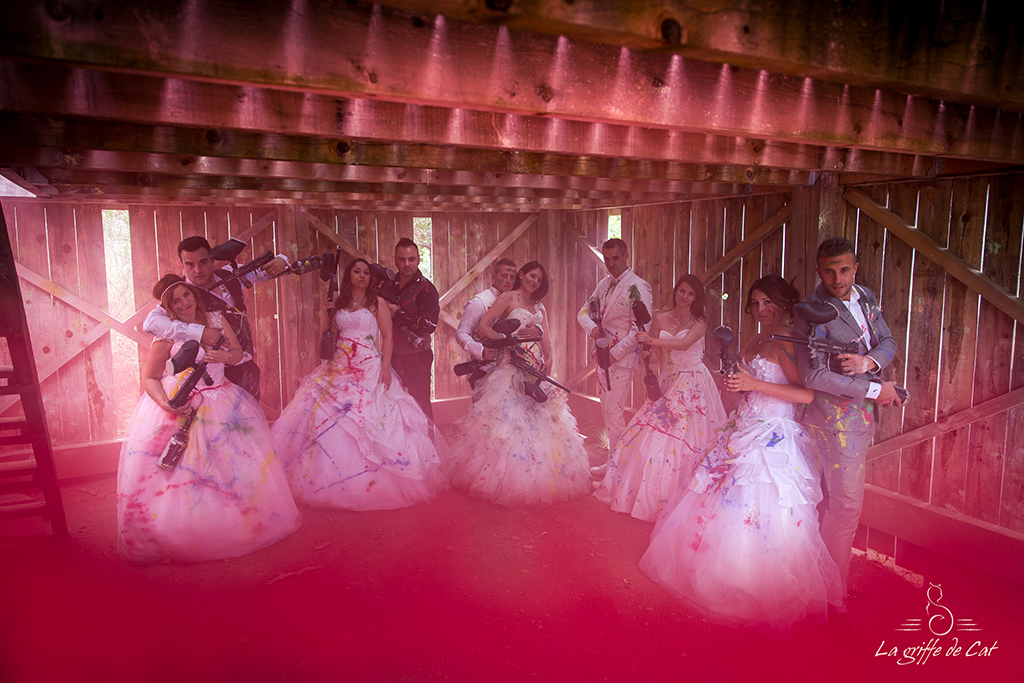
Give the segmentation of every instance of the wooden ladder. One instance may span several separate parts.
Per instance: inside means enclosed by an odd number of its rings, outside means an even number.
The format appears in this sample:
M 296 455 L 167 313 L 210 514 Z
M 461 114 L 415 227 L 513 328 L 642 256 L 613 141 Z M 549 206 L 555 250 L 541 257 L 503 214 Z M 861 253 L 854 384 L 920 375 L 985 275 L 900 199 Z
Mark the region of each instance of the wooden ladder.
M 64 540 L 69 535 L 55 468 L 53 455 L 17 272 L 4 216 L 0 210 L 0 337 L 5 338 L 12 365 L 0 367 L 0 395 L 20 395 L 24 417 L 0 418 L 0 446 L 26 444 L 32 448 L 27 457 L 7 461 L 0 457 L 0 520 L 24 517 L 39 516 L 49 522 L 53 537 Z

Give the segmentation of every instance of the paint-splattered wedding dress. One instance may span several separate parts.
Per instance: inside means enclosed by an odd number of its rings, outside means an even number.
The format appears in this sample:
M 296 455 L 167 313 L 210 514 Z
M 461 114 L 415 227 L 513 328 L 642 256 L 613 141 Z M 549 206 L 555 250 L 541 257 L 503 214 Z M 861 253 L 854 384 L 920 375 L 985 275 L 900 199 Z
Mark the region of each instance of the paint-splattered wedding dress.
M 691 479 L 666 505 L 656 523 L 650 545 L 640 563 L 641 570 L 668 591 L 713 621 L 752 628 L 778 637 L 788 636 L 794 625 L 805 620 L 826 622 L 829 605 L 841 605 L 841 587 L 838 570 L 820 538 L 816 507 L 821 498 L 819 474 L 810 457 L 811 447 L 802 427 L 793 420 L 795 404 L 752 390 L 700 459 Z M 756 378 L 775 383 L 788 382 L 780 365 L 755 357 L 748 368 Z
M 211 363 L 206 366 L 212 385 L 200 380 L 191 402 L 197 413 L 189 431 L 188 445 L 177 467 L 169 472 L 156 465 L 172 434 L 178 431 L 183 419 L 165 411 L 144 393 L 130 419 L 120 455 L 117 488 L 118 549 L 123 558 L 132 562 L 213 560 L 243 555 L 277 542 L 301 527 L 301 516 L 294 503 L 285 476 L 273 451 L 270 431 L 261 408 L 249 394 L 224 378 L 224 363 Z M 161 380 L 166 394 L 171 398 L 189 373 L 183 372 L 176 376 L 164 376 Z M 218 313 L 210 313 L 210 325 L 218 328 L 222 324 Z M 172 345 L 172 354 L 181 347 L 180 341 Z
M 293 398 L 273 426 L 274 442 L 296 499 L 305 504 L 354 510 L 396 509 L 432 500 L 447 484 L 433 438 L 439 439 L 428 419 L 394 373 L 391 386 L 386 390 L 381 382 L 382 358 L 379 349 L 379 329 L 375 314 L 364 308 L 353 311 L 339 310 L 334 317 L 339 333 L 334 358 L 321 364 L 303 379 Z

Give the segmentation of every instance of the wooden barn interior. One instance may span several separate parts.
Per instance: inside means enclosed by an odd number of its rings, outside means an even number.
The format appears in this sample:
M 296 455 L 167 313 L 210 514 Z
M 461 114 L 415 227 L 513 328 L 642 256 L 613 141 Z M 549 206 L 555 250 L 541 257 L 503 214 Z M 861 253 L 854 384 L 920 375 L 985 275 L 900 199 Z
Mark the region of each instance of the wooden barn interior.
M 502 256 L 545 263 L 552 282 L 547 303 L 556 353 L 553 375 L 573 388 L 572 406 L 581 424 L 600 424 L 590 348 L 574 316 L 605 272 L 599 246 L 613 233 L 627 240 L 633 269 L 653 285 L 655 309 L 671 305 L 673 284 L 682 273 L 696 274 L 707 286 L 711 323 L 753 334 L 742 304 L 748 285 L 763 274 L 780 273 L 806 295 L 816 286 L 814 251 L 823 238 L 842 234 L 857 244 L 860 282 L 876 292 L 902 353 L 887 375 L 911 391 L 908 407 L 880 411 L 858 544 L 914 572 L 951 561 L 1024 585 L 1024 305 L 1021 288 L 1024 217 L 1024 17 L 1017 2 L 956 0 L 910 7 L 894 0 L 860 3 L 771 0 L 642 0 L 391 0 L 384 2 L 233 0 L 29 0 L 0 4 L 0 201 L 10 250 L 0 268 L 5 291 L 0 349 L 0 475 L 7 474 L 0 515 L 48 514 L 55 534 L 64 518 L 23 483 L 46 487 L 53 476 L 35 454 L 50 453 L 60 482 L 112 475 L 150 338 L 140 331 L 157 277 L 181 270 L 174 247 L 187 235 L 204 235 L 214 245 L 233 237 L 248 243 L 239 263 L 269 250 L 296 259 L 334 250 L 391 265 L 396 240 L 408 236 L 420 243 L 443 308 L 434 343 L 434 405 L 438 424 L 450 423 L 467 410 L 469 387 L 450 368 L 464 358 L 453 332 L 466 301 L 485 287 L 487 267 Z M 272 421 L 316 363 L 326 285 L 314 275 L 286 275 L 248 290 L 266 415 Z M 36 374 L 46 425 L 34 421 L 33 389 L 22 386 L 27 366 Z M 17 354 L 19 296 L 32 344 L 27 358 Z M 708 336 L 706 364 L 718 370 L 717 348 Z M 645 398 L 639 377 L 633 392 L 635 408 Z

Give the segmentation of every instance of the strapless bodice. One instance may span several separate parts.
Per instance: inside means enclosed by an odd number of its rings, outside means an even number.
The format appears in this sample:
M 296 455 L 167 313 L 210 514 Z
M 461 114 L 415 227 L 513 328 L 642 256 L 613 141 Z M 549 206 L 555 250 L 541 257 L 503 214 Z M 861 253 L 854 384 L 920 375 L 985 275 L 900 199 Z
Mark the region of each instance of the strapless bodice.
M 791 402 L 755 391 L 751 391 L 746 394 L 741 410 L 742 414 L 747 417 L 762 418 L 771 418 L 780 417 L 793 419 L 795 414 L 795 404 Z M 756 356 L 746 367 L 754 377 L 760 380 L 776 384 L 788 384 L 789 381 L 780 365 L 772 362 L 760 356 Z
M 379 328 L 375 314 L 367 308 L 361 308 L 354 311 L 342 310 L 336 311 L 334 319 L 339 332 L 339 342 L 343 337 L 364 342 L 369 338 L 375 341 L 379 332 Z
M 667 350 L 668 360 L 668 364 L 672 366 L 677 370 L 687 370 L 695 368 L 703 362 L 704 348 L 704 339 L 702 336 L 688 348 L 684 350 Z M 665 330 L 659 331 L 659 338 L 665 340 L 682 340 L 689 331 L 689 328 L 679 331 L 674 335 Z
M 543 321 L 543 308 L 539 303 L 536 312 L 532 313 L 523 308 L 517 308 L 511 311 L 506 317 L 512 319 L 518 319 L 521 323 L 521 328 L 530 325 L 540 325 Z

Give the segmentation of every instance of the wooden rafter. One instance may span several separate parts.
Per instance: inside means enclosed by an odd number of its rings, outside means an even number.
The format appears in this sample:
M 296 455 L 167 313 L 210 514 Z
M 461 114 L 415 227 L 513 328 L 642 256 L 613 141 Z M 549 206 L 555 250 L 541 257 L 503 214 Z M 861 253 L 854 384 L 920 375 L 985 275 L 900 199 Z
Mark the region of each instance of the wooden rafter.
M 1021 47 L 1010 30 L 1024 21 L 1018 2 L 977 3 L 966 1 L 917 5 L 897 2 L 835 5 L 806 0 L 733 0 L 714 4 L 714 12 L 686 0 L 662 0 L 624 4 L 619 0 L 592 0 L 574 3 L 516 2 L 507 7 L 461 0 L 384 0 L 381 4 L 468 21 L 486 23 L 645 50 L 670 52 L 692 58 L 795 75 L 813 74 L 823 79 L 889 89 L 906 89 L 953 101 L 988 101 L 990 106 L 1024 110 L 1024 85 L 1019 77 Z M 901 33 L 893 29 L 900 26 L 929 28 L 925 31 Z
M 23 112 L 21 120 L 9 113 L 0 118 L 5 127 L 34 128 L 23 116 L 30 113 L 46 117 L 35 136 L 49 141 L 48 146 L 63 148 L 110 146 L 119 150 L 136 138 L 150 145 L 167 135 L 155 130 L 144 136 L 147 126 L 181 126 L 181 136 L 203 148 L 189 153 L 214 155 L 231 146 L 228 137 L 242 135 L 302 136 L 307 142 L 299 147 L 275 144 L 272 150 L 301 150 L 303 155 L 320 146 L 328 155 L 327 162 L 337 160 L 337 145 L 393 143 L 591 157 L 605 157 L 735 166 L 755 172 L 766 167 L 890 175 L 923 175 L 931 164 L 915 164 L 915 155 L 838 146 L 831 143 L 809 144 L 553 118 L 364 100 L 339 99 L 321 95 L 171 79 L 115 74 L 47 65 L 20 67 L 33 70 L 31 79 L 18 72 L 15 64 L 0 62 L 0 110 Z M 23 88 L 22 82 L 75 83 L 76 91 L 57 90 L 43 98 Z M 108 130 L 104 135 L 76 144 L 75 132 L 84 120 Z M 276 138 L 262 145 L 246 141 L 247 150 L 282 142 Z M 4 144 L 29 144 L 23 137 L 10 137 Z
M 1004 288 L 925 234 L 867 196 L 857 191 L 847 191 L 844 195 L 847 201 L 864 212 L 879 223 L 894 235 L 944 269 L 951 275 L 997 308 L 1016 320 L 1019 324 L 1024 324 L 1024 300 L 1017 296 L 1012 295 Z
M 253 83 L 279 90 L 303 89 L 324 94 L 439 107 L 500 112 L 787 141 L 796 143 L 899 151 L 904 153 L 1009 160 L 1024 157 L 1024 140 L 1016 135 L 1021 115 L 866 88 L 685 59 L 676 55 L 622 51 L 619 47 L 530 33 L 509 36 L 504 29 L 446 20 L 411 21 L 408 13 L 371 5 L 337 4 L 332 11 L 304 12 L 295 5 L 266 0 L 231 6 L 231 13 L 222 13 L 215 4 L 197 3 L 190 12 L 174 14 L 161 11 L 159 0 L 137 0 L 131 12 L 83 13 L 72 21 L 56 22 L 47 13 L 44 0 L 0 6 L 0 55 L 15 60 L 86 65 L 99 69 L 232 84 Z M 14 84 L 43 98 L 55 96 L 52 83 L 40 84 L 25 78 Z M 614 77 L 597 79 L 586 77 L 594 64 L 611 65 Z M 155 20 L 162 35 L 190 35 L 190 40 L 150 41 Z M 265 41 L 264 36 L 279 36 L 282 25 L 289 28 L 287 40 Z
M 711 267 L 702 277 L 702 282 L 706 285 L 713 279 L 721 274 L 764 241 L 787 221 L 791 215 L 792 209 L 790 204 L 786 204 L 749 235 L 739 244 L 731 250 Z
M 496 246 L 481 259 L 440 297 L 440 304 L 443 309 L 449 303 L 483 272 L 528 229 L 537 221 L 537 214 L 532 214 L 524 220 Z

